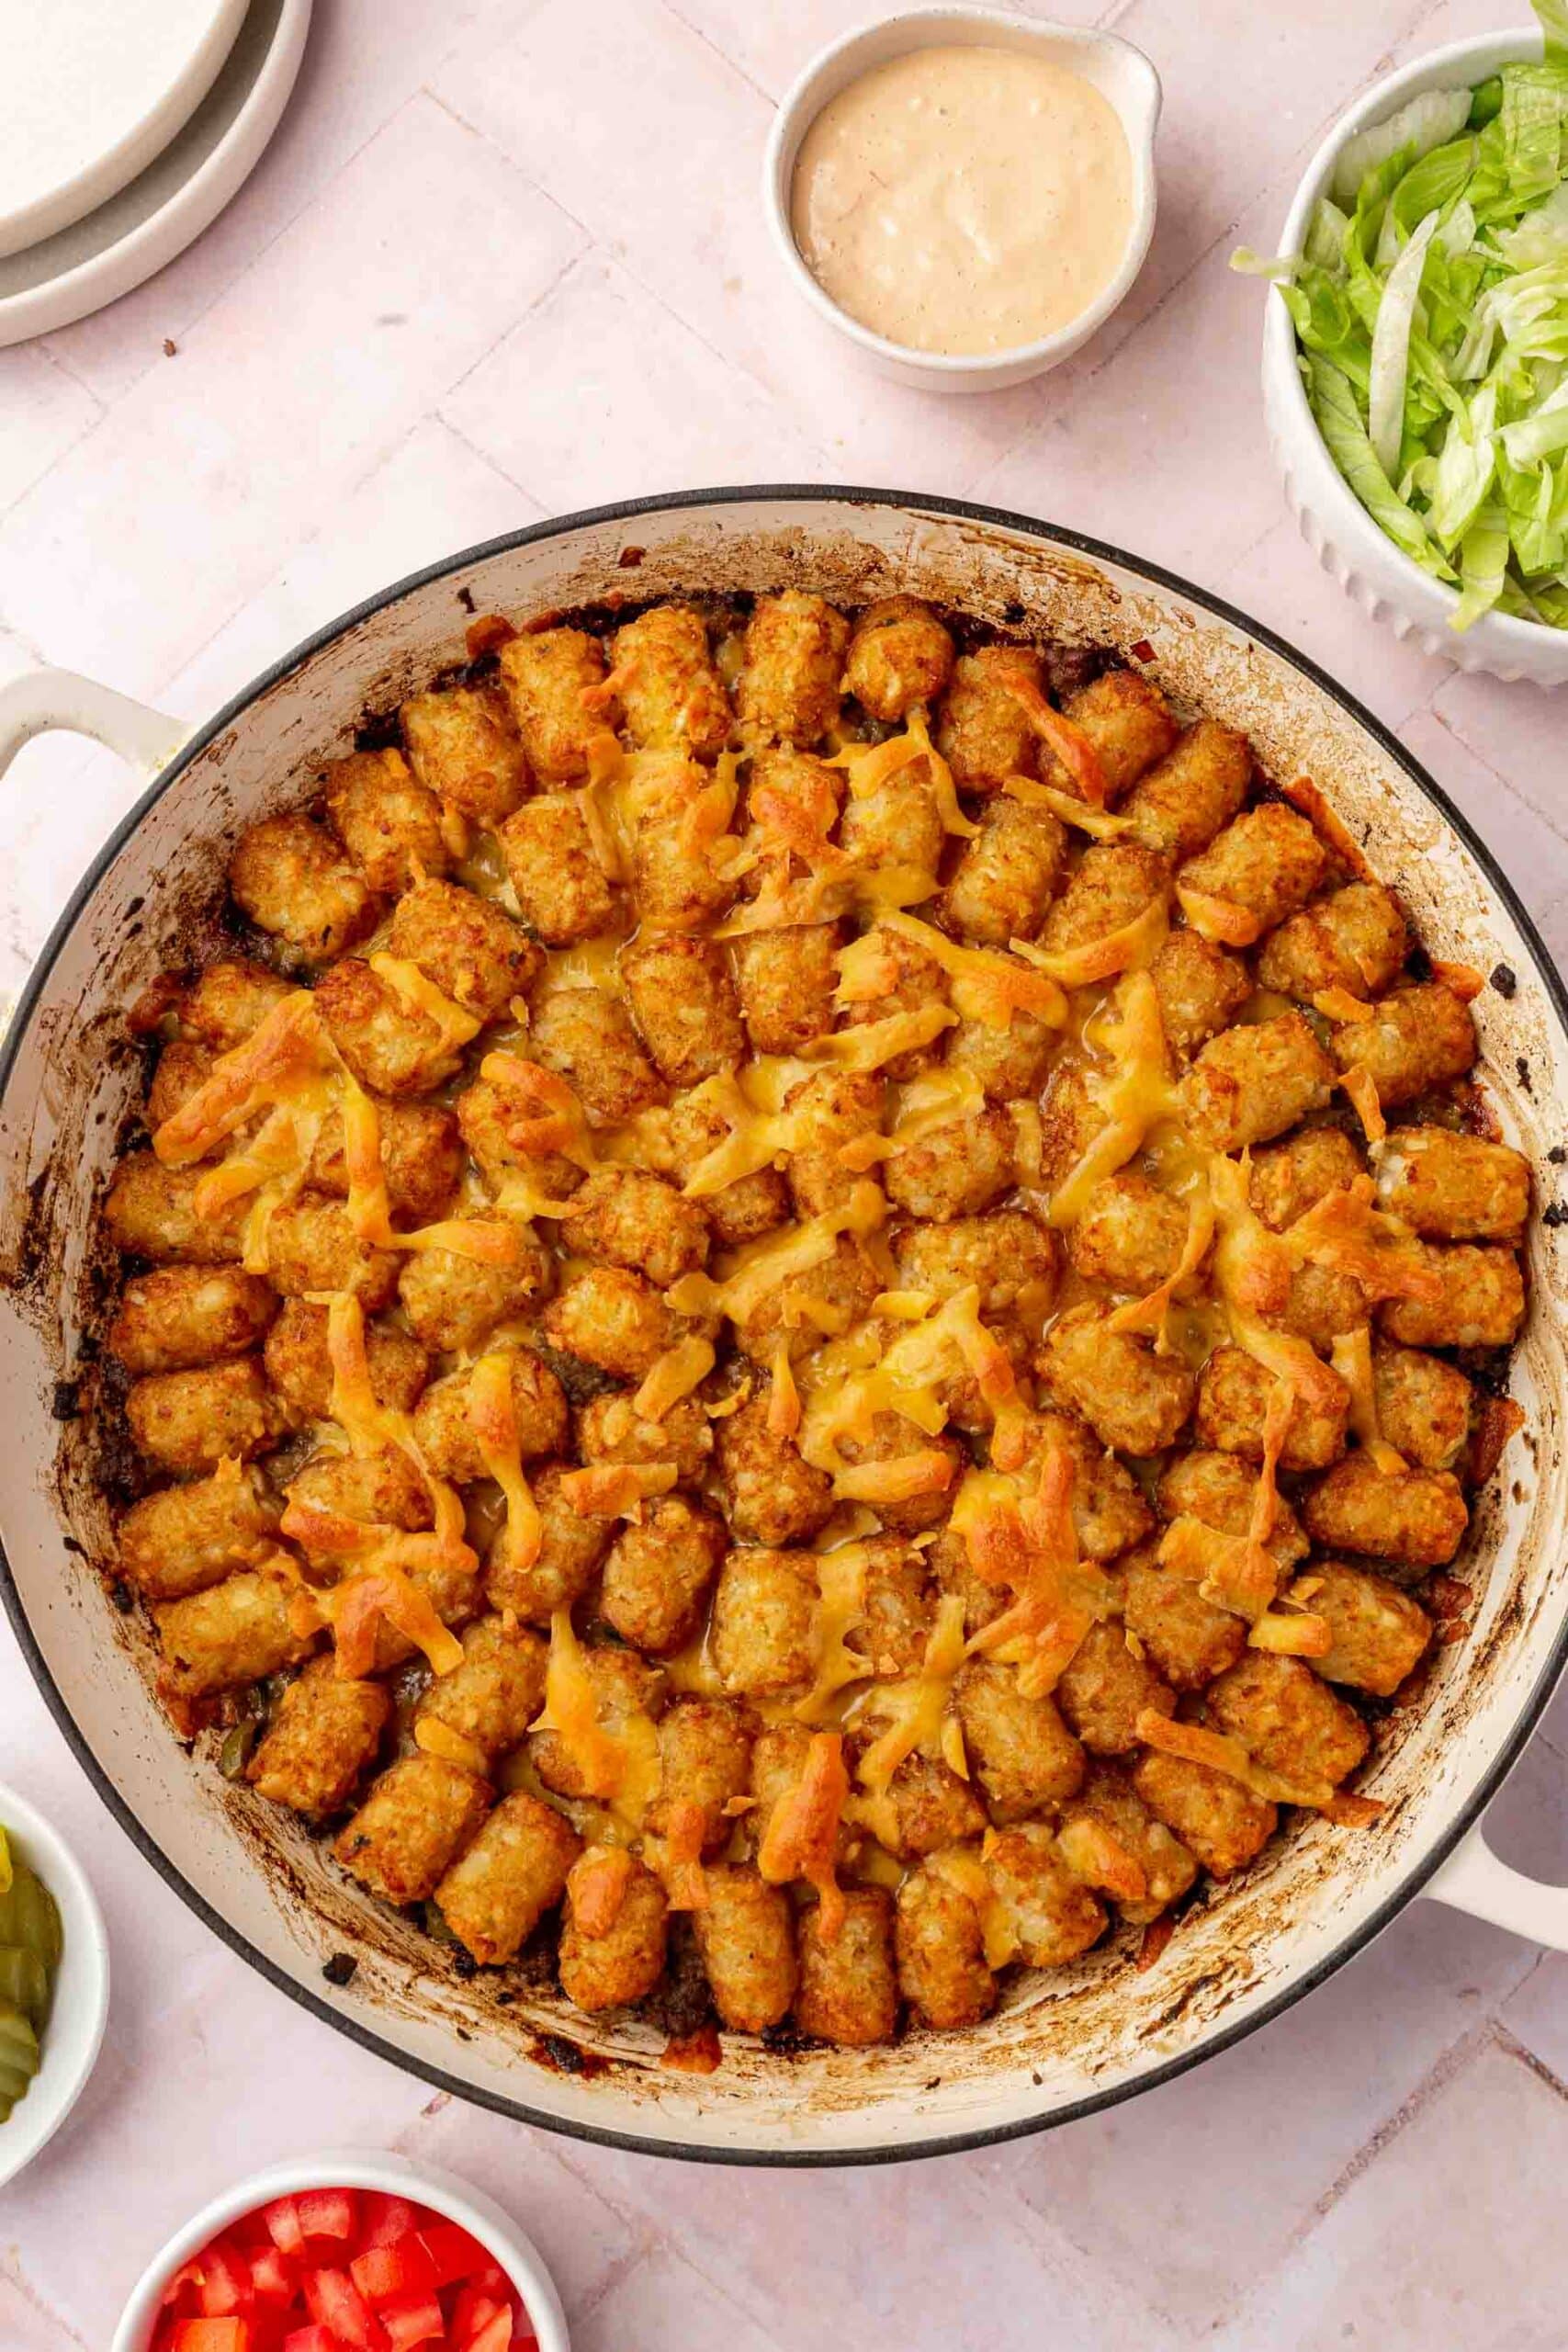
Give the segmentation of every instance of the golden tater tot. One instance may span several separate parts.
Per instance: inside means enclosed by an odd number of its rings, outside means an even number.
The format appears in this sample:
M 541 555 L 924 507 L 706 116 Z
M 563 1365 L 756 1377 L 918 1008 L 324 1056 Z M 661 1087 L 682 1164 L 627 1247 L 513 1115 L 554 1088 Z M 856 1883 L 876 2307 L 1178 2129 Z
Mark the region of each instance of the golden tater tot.
M 978 1216 L 993 1206 L 1014 1184 L 1017 1130 L 1006 1106 L 989 1102 L 973 1119 L 956 1120 L 897 1150 L 885 1165 L 884 1179 L 888 1196 L 912 1216 L 933 1223 Z
M 411 696 L 400 707 L 400 718 L 407 758 L 419 782 L 440 799 L 480 825 L 495 828 L 516 808 L 531 789 L 531 775 L 504 692 L 494 681 L 473 686 L 457 686 Z
M 1234 1020 L 1252 991 L 1251 978 L 1242 958 L 1190 929 L 1179 928 L 1169 933 L 1149 967 L 1168 1043 L 1179 1057 L 1190 1056 Z
M 1135 842 L 1167 858 L 1179 862 L 1203 849 L 1241 809 L 1251 772 L 1251 749 L 1245 736 L 1207 717 L 1182 731 L 1171 748 L 1135 782 L 1120 810 Z
M 490 1806 L 492 1793 L 485 1781 L 434 1755 L 416 1754 L 397 1760 L 373 1782 L 364 1802 L 334 1841 L 336 1858 L 350 1873 L 389 1903 L 406 1905 L 429 1899 L 454 1860 L 475 1836 Z
M 656 1720 L 662 1711 L 665 1696 L 665 1679 L 662 1670 L 633 1651 L 604 1643 L 583 1651 L 583 1667 L 600 1726 L 615 1737 L 625 1736 L 628 1724 L 644 1715 Z M 556 1729 L 536 1726 L 529 1735 L 528 1751 L 542 1783 L 556 1792 L 569 1798 L 583 1798 L 592 1793 L 579 1751 Z
M 1423 1350 L 1379 1341 L 1373 1343 L 1372 1359 L 1375 1404 L 1379 1433 L 1415 1466 L 1429 1470 L 1458 1470 L 1467 1450 L 1476 1394 L 1472 1383 L 1457 1367 Z
M 685 1088 L 736 1067 L 746 1051 L 738 998 L 722 947 L 711 941 L 681 936 L 649 937 L 624 950 L 619 966 L 636 1025 L 660 1075 L 673 1086 Z
M 1434 1627 L 1425 1610 L 1409 1595 L 1385 1578 L 1341 1562 L 1319 1560 L 1293 1590 L 1302 1606 L 1326 1622 L 1333 1638 L 1330 1649 L 1311 1660 L 1315 1672 L 1328 1681 L 1356 1687 L 1378 1696 L 1391 1696 L 1412 1671 L 1428 1646 Z
M 229 1459 L 210 1476 L 161 1490 L 136 1502 L 126 1512 L 118 1528 L 118 1561 L 121 1571 L 149 1601 L 177 1600 L 218 1583 L 235 1569 L 255 1563 L 270 1545 L 280 1514 L 256 1473 Z
M 1265 944 L 1257 961 L 1259 985 L 1310 1003 L 1318 993 L 1337 989 L 1362 1001 L 1381 995 L 1394 980 L 1409 951 L 1412 937 L 1396 898 L 1378 883 L 1352 882 L 1292 916 Z
M 329 765 L 324 780 L 327 807 L 333 831 L 374 892 L 388 898 L 408 890 L 424 876 L 445 874 L 450 860 L 438 798 L 413 777 L 400 751 L 355 752 Z
M 532 1052 L 540 1064 L 570 1080 L 592 1124 L 609 1125 L 662 1099 L 663 1085 L 637 1036 L 624 1003 L 595 989 L 562 989 L 547 999 L 536 1015 L 531 1034 Z
M 708 1902 L 694 1917 L 697 1945 L 720 2022 L 730 2030 L 760 2035 L 783 2021 L 795 1999 L 798 1978 L 793 1912 L 784 1890 L 766 1883 L 751 1866 L 710 1864 L 704 1874 Z
M 1135 842 L 1090 843 L 1047 916 L 1041 933 L 1042 944 L 1053 954 L 1089 945 L 1133 922 L 1167 892 L 1170 871 L 1164 858 Z
M 463 1149 L 457 1119 L 451 1111 L 437 1103 L 380 1100 L 374 1102 L 378 1134 L 380 1164 L 387 1189 L 389 1211 L 395 1223 L 413 1227 L 437 1221 L 448 1213 L 457 1191 L 463 1165 Z M 341 1112 L 333 1108 L 323 1120 L 306 1171 L 308 1183 L 316 1190 L 346 1198 L 349 1187 Z
M 820 1934 L 816 1911 L 802 1912 L 797 1926 L 798 1987 L 794 2003 L 795 2022 L 802 2033 L 844 2047 L 868 2047 L 892 2039 L 897 2021 L 898 1996 L 894 1945 L 894 1904 L 885 1888 L 867 1886 L 845 1890 L 845 1914 L 838 1934 L 829 1940 Z
M 307 1657 L 321 1638 L 316 1633 L 298 1631 L 291 1606 L 297 1589 L 289 1578 L 274 1571 L 243 1569 L 199 1591 L 154 1606 L 152 1612 L 163 1658 L 162 1684 L 173 1694 L 185 1700 L 199 1699 L 260 1680 Z
M 291 1427 L 302 1429 L 331 1417 L 333 1379 L 328 1342 L 329 1308 L 301 1297 L 288 1298 L 266 1337 L 263 1356 L 266 1375 Z M 399 1329 L 372 1324 L 366 1330 L 366 1352 L 372 1394 L 378 1402 L 402 1412 L 412 1411 L 429 1377 L 430 1361 L 424 1347 Z
M 702 1204 L 686 1198 L 662 1177 L 632 1169 L 608 1167 L 593 1170 L 572 1196 L 561 1220 L 562 1238 L 572 1251 L 645 1275 L 658 1289 L 669 1288 L 684 1273 L 700 1268 L 706 1262 L 711 1231 Z
M 869 605 L 854 624 L 844 669 L 843 687 L 871 717 L 886 723 L 902 718 L 916 706 L 931 703 L 944 689 L 953 669 L 954 650 L 951 633 L 928 605 L 909 595 L 897 595 Z
M 341 1811 L 376 1754 L 392 1707 L 389 1691 L 372 1680 L 341 1678 L 331 1657 L 312 1660 L 284 1691 L 276 1713 L 247 1769 L 246 1777 L 261 1796 L 313 1818 L 324 1818 Z
M 715 1443 L 714 1428 L 699 1396 L 682 1397 L 652 1420 L 638 1409 L 635 1392 L 614 1391 L 590 1398 L 580 1407 L 576 1418 L 577 1447 L 584 1463 L 672 1464 L 682 1484 L 696 1484 L 703 1478 Z
M 1289 808 L 1270 800 L 1235 818 L 1202 850 L 1179 865 L 1177 889 L 1195 927 L 1208 933 L 1211 923 L 1198 899 L 1216 900 L 1251 919 L 1255 937 L 1270 931 L 1306 902 L 1328 871 L 1329 854 L 1311 825 Z
M 1149 1340 L 1134 1334 L 1111 1330 L 1103 1309 L 1089 1304 L 1070 1310 L 1055 1322 L 1035 1361 L 1047 1399 L 1064 1408 L 1077 1411 L 1109 1448 L 1140 1456 L 1158 1453 L 1172 1443 L 1192 1413 L 1195 1391 L 1194 1374 L 1179 1355 L 1159 1353 Z
M 590 2014 L 636 2002 L 651 1990 L 664 1970 L 667 1941 L 667 1905 L 663 1890 L 649 1869 L 623 1848 L 591 1846 L 575 1860 L 566 1882 L 566 1913 L 558 1961 L 563 1992 L 578 2007 Z M 605 1872 L 619 1882 L 605 1892 Z
M 895 1941 L 899 1990 L 920 2021 L 939 2030 L 952 2030 L 976 2024 L 996 2005 L 997 1983 L 985 1957 L 985 1940 L 979 1912 L 972 1897 L 943 1874 L 939 1862 L 923 1862 L 906 1875 L 897 1891 Z
M 109 1235 L 120 1250 L 160 1264 L 237 1261 L 242 1253 L 242 1232 L 248 1204 L 243 1199 L 232 1201 L 221 1211 L 198 1215 L 193 1196 L 206 1171 L 200 1165 L 180 1169 L 165 1169 L 150 1151 L 132 1153 L 118 1163 L 105 1200 L 104 1216 Z
M 440 1724 L 475 1747 L 491 1766 L 521 1742 L 544 1703 L 547 1645 L 526 1627 L 509 1625 L 502 1615 L 491 1614 L 478 1618 L 462 1634 L 463 1662 L 433 1679 L 414 1711 L 415 1737 L 422 1724 Z
M 1469 1513 L 1459 1483 L 1450 1474 L 1409 1469 L 1393 1473 L 1380 1470 L 1367 1454 L 1358 1449 L 1325 1474 L 1304 1497 L 1303 1517 L 1307 1532 L 1321 1546 L 1428 1568 L 1445 1566 L 1453 1557 L 1465 1535 Z
M 1089 1948 L 1104 1930 L 1108 1916 L 1099 1896 L 1076 1879 L 1052 1829 L 1045 1823 L 1031 1821 L 1003 1829 L 985 1841 L 981 1863 L 1006 1921 L 1017 1941 L 1020 1958 L 1030 1967 L 1053 1967 L 1066 1964 Z
M 565 947 L 594 936 L 614 925 L 617 896 L 598 857 L 578 795 L 545 794 L 520 806 L 499 828 L 498 840 L 524 923 L 547 947 Z
M 1048 810 L 1031 808 L 1006 795 L 998 795 L 986 802 L 978 833 L 965 844 L 942 899 L 946 921 L 962 939 L 1002 948 L 1015 938 L 1032 940 L 1038 933 L 1066 867 L 1067 831 Z
M 1121 1762 L 1098 1758 L 1090 1760 L 1084 1785 L 1069 1808 L 1064 1825 L 1064 1838 L 1071 1840 L 1076 1825 L 1090 1824 L 1100 1836 L 1108 1836 L 1145 1878 L 1145 1893 L 1139 1896 L 1122 1892 L 1112 1896 L 1121 1917 L 1134 1925 L 1145 1925 L 1176 1902 L 1192 1886 L 1199 1867 L 1190 1852 L 1152 1812 L 1135 1790 L 1131 1770 Z
M 1279 1823 L 1274 1804 L 1255 1795 L 1242 1783 L 1206 1766 L 1148 1749 L 1134 1767 L 1134 1784 L 1137 1794 L 1213 1876 L 1223 1879 L 1246 1867 L 1266 1845 Z
M 673 1494 L 649 1501 L 640 1521 L 626 1528 L 616 1538 L 604 1563 L 599 1606 L 604 1621 L 635 1647 L 653 1656 L 667 1656 L 681 1648 L 700 1629 L 705 1599 L 728 1544 L 723 1520 Z
M 105 1341 L 110 1352 L 133 1375 L 193 1368 L 249 1351 L 263 1339 L 277 1310 L 277 1298 L 266 1281 L 228 1266 L 167 1266 L 129 1281 Z
M 483 1592 L 492 1609 L 512 1611 L 525 1623 L 545 1627 L 558 1608 L 570 1608 L 590 1587 L 614 1535 L 615 1521 L 576 1511 L 562 1495 L 560 1481 L 569 1472 L 560 1463 L 551 1463 L 530 1475 L 531 1493 L 542 1524 L 536 1558 L 524 1566 L 513 1555 L 504 1527 L 498 1532 L 487 1558 Z
M 701 616 L 688 605 L 658 605 L 617 630 L 613 642 L 613 681 L 624 712 L 626 728 L 635 743 L 646 749 L 682 749 L 698 760 L 714 758 L 728 744 L 734 722 L 728 696 L 711 657 L 707 631 Z
M 657 1289 L 639 1275 L 616 1267 L 597 1264 L 570 1278 L 540 1320 L 545 1338 L 558 1351 L 619 1378 L 640 1380 L 689 1328 L 666 1304 Z
M 514 636 L 500 650 L 500 676 L 514 724 L 533 771 L 547 783 L 575 781 L 586 774 L 590 741 L 619 722 L 620 711 L 612 695 L 604 694 L 605 662 L 598 641 L 579 629 L 558 628 Z
M 647 1816 L 647 1826 L 657 1836 L 669 1837 L 676 1806 L 697 1805 L 703 1815 L 702 1845 L 705 1853 L 717 1852 L 729 1837 L 733 1819 L 729 1809 L 750 1788 L 752 1751 L 759 1726 L 748 1707 L 734 1699 L 688 1694 L 677 1697 L 660 1716 L 658 1732 L 660 1773 L 659 1792 Z
M 1194 1430 L 1198 1443 L 1261 1463 L 1265 1451 L 1265 1426 L 1277 1376 L 1244 1349 L 1225 1342 L 1215 1348 L 1205 1361 L 1199 1378 Z M 1333 1407 L 1296 1396 L 1285 1430 L 1279 1465 L 1291 1472 L 1325 1468 L 1345 1451 L 1349 1396 L 1343 1386 Z M 1325 1375 L 1325 1394 L 1333 1375 Z
M 423 1391 L 414 1416 L 414 1435 L 427 1464 L 436 1476 L 465 1484 L 487 1476 L 486 1463 L 473 1425 L 470 1395 L 472 1366 L 448 1374 Z M 559 1453 L 568 1433 L 569 1415 L 565 1395 L 554 1373 L 532 1350 L 517 1344 L 496 1351 L 503 1356 L 509 1377 L 512 1408 L 520 1453 L 524 1461 Z
M 1359 1716 L 1299 1658 L 1250 1650 L 1206 1692 L 1205 1704 L 1218 1728 L 1239 1738 L 1257 1764 L 1300 1787 L 1336 1786 L 1364 1759 L 1371 1736 Z
M 843 663 L 850 637 L 850 622 L 819 596 L 788 589 L 778 596 L 759 596 L 746 629 L 744 657 L 738 685 L 738 708 L 743 738 L 750 743 L 784 742 L 807 751 L 822 738 L 838 716 Z
M 1135 1724 L 1139 1713 L 1145 1710 L 1169 1716 L 1175 1710 L 1175 1693 L 1140 1651 L 1130 1645 L 1123 1624 L 1109 1619 L 1091 1627 L 1060 1679 L 1055 1696 L 1064 1721 L 1090 1754 L 1105 1756 L 1130 1753 L 1138 1744 Z
M 543 969 L 545 959 L 540 949 L 501 908 L 450 882 L 432 878 L 406 890 L 397 902 L 388 934 L 388 953 L 413 964 L 447 997 L 485 1023 L 499 1018 L 514 998 L 525 996 Z
M 995 793 L 1010 775 L 1033 775 L 1036 745 L 1032 728 L 1021 701 L 1007 689 L 1010 678 L 1032 692 L 1043 692 L 1043 669 L 1040 655 L 1029 647 L 993 644 L 958 657 L 940 707 L 934 736 L 935 747 L 949 764 L 961 791 Z
M 226 1458 L 247 1462 L 274 1445 L 286 1424 L 256 1356 L 247 1356 L 199 1368 L 149 1375 L 134 1382 L 127 1393 L 124 1408 L 132 1437 L 142 1454 L 172 1473 L 210 1472 Z
M 977 1657 L 964 1666 L 954 1684 L 954 1695 L 972 1771 L 984 1794 L 992 1820 L 1000 1826 L 1020 1821 L 1038 1812 L 1062 1805 L 1077 1792 L 1085 1769 L 1084 1749 L 1067 1729 L 1052 1698 L 1025 1696 L 1011 1668 Z
M 1165 757 L 1178 739 L 1178 723 L 1159 688 L 1141 672 L 1113 666 L 1065 697 L 1062 714 L 1089 743 L 1107 786 L 1109 802 L 1113 806 L 1152 763 Z M 1077 784 L 1048 748 L 1040 756 L 1040 775 L 1077 797 Z
M 1514 1252 L 1500 1246 L 1418 1242 L 1409 1246 L 1420 1271 L 1437 1280 L 1436 1296 L 1388 1299 L 1376 1310 L 1379 1328 L 1390 1339 L 1413 1347 L 1505 1347 L 1512 1344 L 1522 1324 L 1526 1305 L 1521 1267 Z
M 554 1270 L 547 1253 L 530 1231 L 492 1212 L 472 1221 L 511 1228 L 516 1238 L 513 1262 L 495 1266 L 456 1250 L 426 1249 L 405 1258 L 399 1278 L 399 1298 L 413 1332 L 427 1349 L 438 1351 L 474 1351 L 499 1324 L 521 1315 L 547 1295 Z
M 1290 1012 L 1269 1021 L 1228 1029 L 1203 1046 L 1181 1082 L 1182 1114 L 1189 1136 L 1205 1149 L 1232 1153 L 1271 1139 L 1330 1100 L 1334 1069 L 1303 1016 Z
M 726 1691 L 750 1697 L 767 1697 L 809 1681 L 815 1660 L 813 1630 L 818 1598 L 815 1555 L 758 1546 L 729 1550 L 722 1564 L 715 1598 L 709 1638 L 714 1663 Z
M 770 1430 L 768 1394 L 764 1391 L 753 1394 L 739 1408 L 715 1424 L 717 1469 L 729 1526 L 741 1544 L 774 1548 L 807 1543 L 825 1525 L 836 1508 L 831 1476 L 805 1463 L 792 1439 Z
M 833 1028 L 840 934 L 837 924 L 828 923 L 761 932 L 738 938 L 730 945 L 734 973 L 748 1038 L 755 1054 L 792 1055 Z
M 513 1959 L 545 1913 L 561 1899 L 570 1868 L 581 1850 L 581 1840 L 557 1809 L 522 1791 L 502 1797 L 465 1852 L 442 1874 L 433 1896 L 453 1935 L 482 1966 L 498 1966 Z
M 1066 1241 L 1073 1268 L 1084 1280 L 1103 1283 L 1114 1290 L 1143 1295 L 1168 1281 L 1179 1264 L 1188 1236 L 1190 1218 L 1184 1204 L 1134 1170 L 1125 1170 L 1095 1184 Z
M 330 1292 L 351 1293 L 368 1315 L 389 1305 L 396 1290 L 399 1262 L 395 1254 L 363 1240 L 355 1230 L 344 1203 L 324 1193 L 303 1190 L 276 1207 L 266 1224 L 265 1239 L 267 1279 L 286 1298 Z
M 300 814 L 264 820 L 243 835 L 229 865 L 230 888 L 242 911 L 257 929 L 281 940 L 304 965 L 325 964 L 362 940 L 376 925 L 379 907 L 370 884 L 330 832 Z
M 315 1005 L 336 1049 L 355 1078 L 371 1092 L 394 1097 L 424 1092 L 451 1077 L 457 1068 L 457 1053 L 431 1016 L 367 962 L 347 957 L 331 966 L 315 989 Z
M 180 1034 L 217 1056 L 236 1049 L 291 990 L 293 984 L 261 965 L 245 958 L 222 958 L 207 967 L 185 996 L 179 1009 Z
M 1474 1063 L 1478 1048 L 1473 1019 L 1468 1004 L 1439 982 L 1393 990 L 1374 1006 L 1371 1020 L 1348 1023 L 1332 1033 L 1331 1048 L 1340 1071 L 1368 1071 L 1383 1109 L 1401 1107 L 1431 1088 L 1464 1076 Z
M 1397 1127 L 1388 1135 L 1377 1164 L 1378 1202 L 1425 1238 L 1437 1241 L 1517 1243 L 1522 1238 L 1530 1202 L 1530 1168 L 1522 1154 L 1506 1146 L 1436 1126 Z

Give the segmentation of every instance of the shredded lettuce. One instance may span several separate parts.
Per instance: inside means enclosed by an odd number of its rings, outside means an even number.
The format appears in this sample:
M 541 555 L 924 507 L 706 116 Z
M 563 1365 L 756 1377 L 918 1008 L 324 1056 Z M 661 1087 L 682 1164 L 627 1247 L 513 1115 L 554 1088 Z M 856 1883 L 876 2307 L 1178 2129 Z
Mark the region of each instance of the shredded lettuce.
M 1351 489 L 1385 534 L 1427 573 L 1457 588 L 1450 625 L 1461 631 L 1490 609 L 1568 629 L 1568 0 L 1533 0 L 1545 41 L 1541 62 L 1509 64 L 1475 89 L 1427 92 L 1345 143 L 1298 255 L 1269 260 L 1238 252 L 1232 266 L 1272 279 L 1295 327 L 1304 389 L 1327 448 Z

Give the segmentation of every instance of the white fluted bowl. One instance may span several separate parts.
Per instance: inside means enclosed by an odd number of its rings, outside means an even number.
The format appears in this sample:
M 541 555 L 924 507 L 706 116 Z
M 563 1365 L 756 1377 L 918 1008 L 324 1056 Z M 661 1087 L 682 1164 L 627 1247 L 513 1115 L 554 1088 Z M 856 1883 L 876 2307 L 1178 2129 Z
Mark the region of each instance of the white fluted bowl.
M 1506 615 L 1485 613 L 1461 634 L 1449 625 L 1459 600 L 1456 591 L 1426 573 L 1379 528 L 1339 472 L 1322 437 L 1302 383 L 1293 323 L 1282 300 L 1269 296 L 1263 338 L 1262 385 L 1266 425 L 1291 510 L 1319 562 L 1369 616 L 1461 669 L 1550 687 L 1568 682 L 1568 632 Z M 1329 184 L 1339 153 L 1350 138 L 1425 92 L 1475 86 L 1509 62 L 1540 59 L 1541 34 L 1522 30 L 1451 43 L 1382 79 L 1340 117 L 1322 143 L 1297 188 L 1276 251 L 1292 256 L 1301 251 L 1314 207 Z

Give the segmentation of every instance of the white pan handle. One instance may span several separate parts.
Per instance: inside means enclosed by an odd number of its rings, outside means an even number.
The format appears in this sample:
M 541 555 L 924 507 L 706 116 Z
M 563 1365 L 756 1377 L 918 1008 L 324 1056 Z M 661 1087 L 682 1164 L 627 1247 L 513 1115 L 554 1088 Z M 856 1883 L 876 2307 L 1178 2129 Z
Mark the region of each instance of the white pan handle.
M 26 673 L 0 687 L 0 775 L 4 774 L 24 745 L 43 732 L 64 731 L 85 735 L 101 743 L 150 778 L 168 761 L 190 730 L 186 725 L 88 679 L 62 670 L 46 668 Z
M 1553 1951 L 1568 1951 L 1568 1886 L 1557 1886 L 1535 1881 L 1501 1861 L 1484 1841 L 1482 1823 L 1473 1826 L 1425 1888 L 1425 1894 Z

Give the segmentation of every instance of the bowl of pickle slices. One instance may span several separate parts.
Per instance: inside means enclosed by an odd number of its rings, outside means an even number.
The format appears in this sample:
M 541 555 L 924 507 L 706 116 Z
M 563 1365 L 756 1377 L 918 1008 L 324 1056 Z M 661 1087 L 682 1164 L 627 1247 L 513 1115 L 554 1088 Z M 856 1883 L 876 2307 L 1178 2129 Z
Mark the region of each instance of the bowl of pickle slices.
M 0 1782 L 0 2188 L 12 2179 L 42 2148 L 69 2113 L 90 2075 L 101 2046 L 108 2003 L 108 1953 L 102 1917 L 88 1882 L 63 1839 L 19 1792 Z

